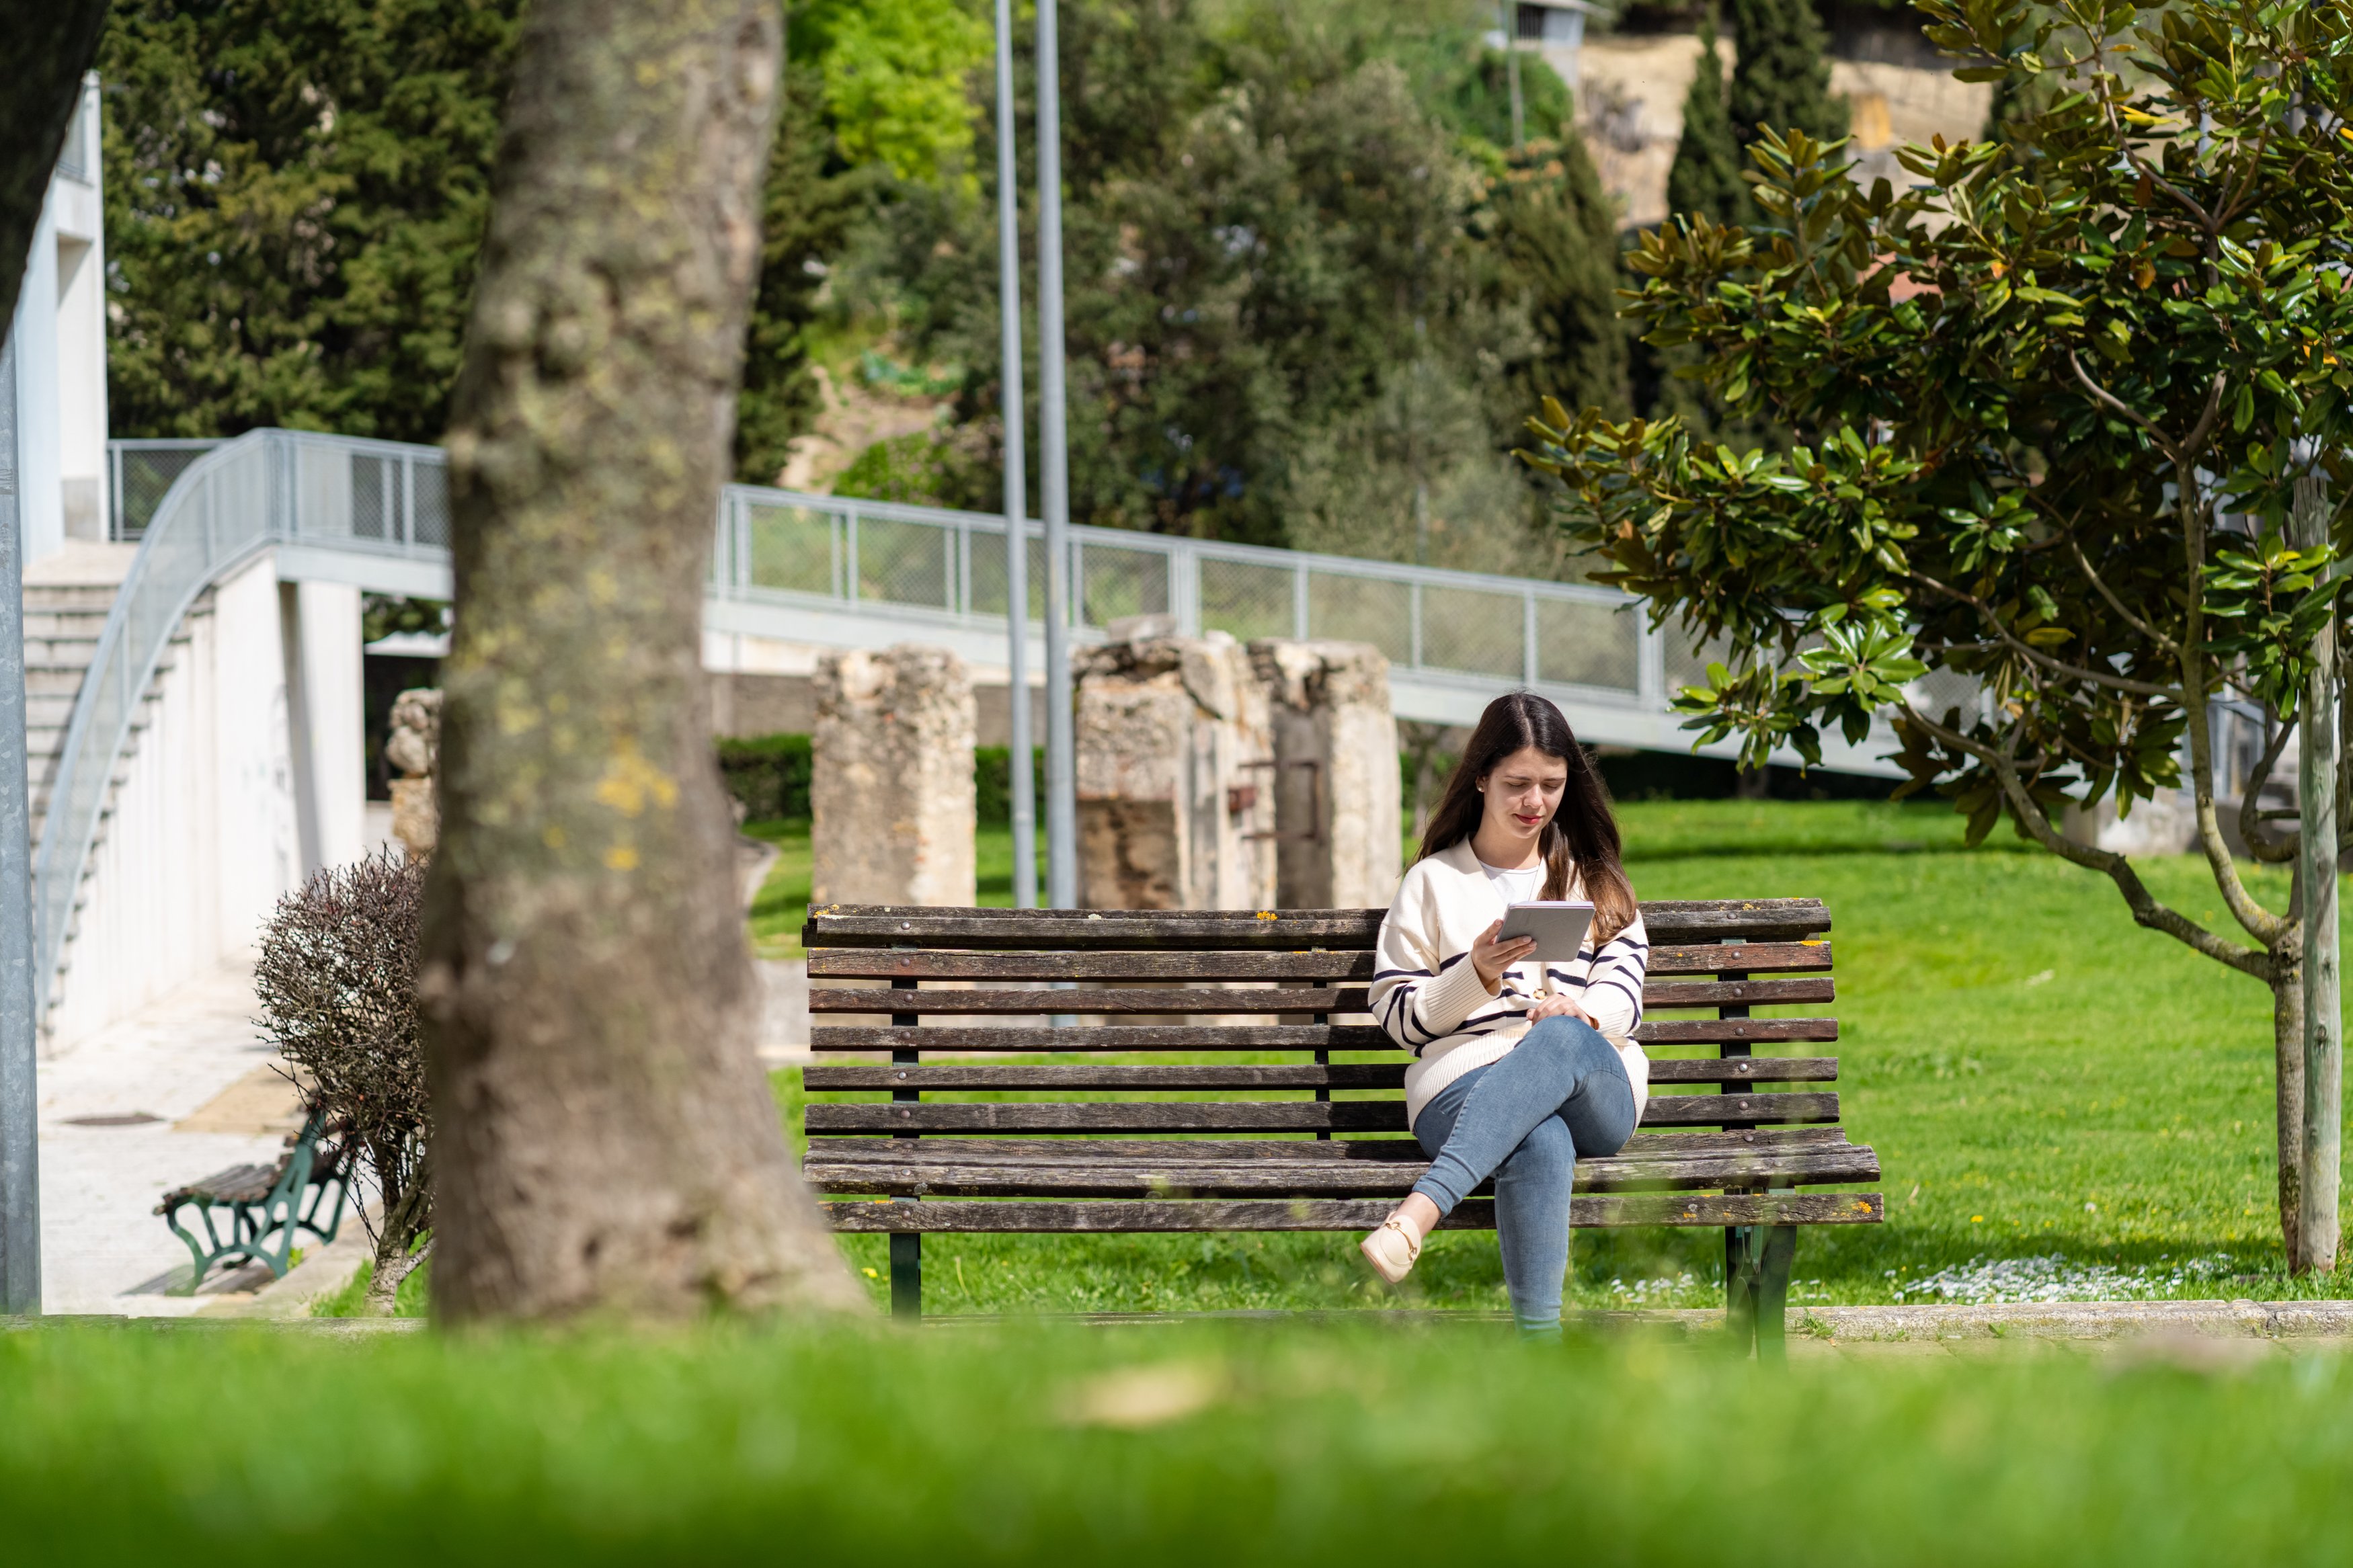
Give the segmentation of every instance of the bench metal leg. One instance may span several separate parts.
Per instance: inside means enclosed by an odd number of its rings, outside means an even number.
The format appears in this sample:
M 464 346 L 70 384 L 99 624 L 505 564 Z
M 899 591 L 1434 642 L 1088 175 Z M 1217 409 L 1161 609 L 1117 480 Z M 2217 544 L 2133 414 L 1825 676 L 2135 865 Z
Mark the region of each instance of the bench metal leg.
M 1731 1353 L 1745 1360 L 1757 1342 L 1759 1250 L 1757 1226 L 1738 1226 L 1725 1229 L 1726 1305 L 1726 1319 Z
M 913 1321 L 920 1320 L 922 1313 L 921 1233 L 894 1233 L 890 1236 L 890 1275 L 892 1318 Z
M 1797 1236 L 1795 1226 L 1775 1226 L 1765 1230 L 1754 1296 L 1754 1310 L 1757 1352 L 1760 1364 L 1786 1365 L 1786 1303 Z

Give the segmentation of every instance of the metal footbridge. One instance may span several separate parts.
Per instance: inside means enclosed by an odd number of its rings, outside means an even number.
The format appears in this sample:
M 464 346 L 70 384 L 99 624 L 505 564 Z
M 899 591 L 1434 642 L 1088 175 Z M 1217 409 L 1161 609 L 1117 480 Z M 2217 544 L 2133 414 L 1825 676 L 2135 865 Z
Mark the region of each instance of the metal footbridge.
M 46 994 L 110 787 L 142 700 L 180 623 L 206 589 L 271 550 L 280 580 L 334 582 L 377 593 L 446 600 L 451 595 L 450 519 L 444 454 L 434 447 L 266 428 L 227 441 L 111 442 L 114 538 L 140 543 L 77 700 L 58 765 L 35 870 L 40 974 Z M 1080 526 L 1070 529 L 1071 634 L 1077 642 L 1103 640 L 1114 622 L 1144 615 L 1172 616 L 1180 632 L 1370 642 L 1388 656 L 1394 709 L 1401 719 L 1464 725 L 1495 695 L 1523 686 L 1553 698 L 1588 743 L 1666 750 L 1690 746 L 1668 698 L 1704 664 L 1683 641 L 1646 629 L 1632 598 L 1611 590 Z M 1007 664 L 1006 522 L 1001 517 L 731 485 L 720 500 L 706 610 L 706 631 L 821 647 L 878 647 L 912 640 L 947 647 L 984 673 Z M 1825 765 L 1843 771 L 1892 773 L 1870 742 L 1861 749 L 1825 744 Z M 1026 523 L 1030 606 L 1043 606 L 1046 567 L 1042 524 Z M 1030 669 L 1043 668 L 1042 625 L 1032 618 Z

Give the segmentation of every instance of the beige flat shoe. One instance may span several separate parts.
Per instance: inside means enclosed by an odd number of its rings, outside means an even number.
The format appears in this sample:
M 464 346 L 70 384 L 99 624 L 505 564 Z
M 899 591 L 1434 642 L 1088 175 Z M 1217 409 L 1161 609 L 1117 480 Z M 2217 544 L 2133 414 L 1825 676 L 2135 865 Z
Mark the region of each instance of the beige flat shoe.
M 1392 1286 L 1401 1282 L 1415 1266 L 1421 1247 L 1399 1215 L 1393 1215 L 1360 1241 L 1359 1250 L 1375 1270 Z

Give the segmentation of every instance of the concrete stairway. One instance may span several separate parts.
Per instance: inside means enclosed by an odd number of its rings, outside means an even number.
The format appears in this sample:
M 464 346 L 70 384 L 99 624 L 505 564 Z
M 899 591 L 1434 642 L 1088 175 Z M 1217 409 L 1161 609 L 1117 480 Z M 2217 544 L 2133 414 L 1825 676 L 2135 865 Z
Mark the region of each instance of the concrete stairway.
M 37 861 L 73 709 L 137 546 L 77 542 L 27 569 L 24 584 L 27 740 L 31 829 Z M 162 677 L 173 668 L 189 639 L 189 625 L 184 620 L 144 693 L 123 754 L 118 758 L 92 843 L 104 843 L 113 809 L 112 793 L 120 787 L 158 695 Z M 74 927 L 68 927 L 59 973 L 70 965 Z M 188 620 L 212 613 L 209 591 L 192 610 Z M 78 917 L 83 900 L 78 889 L 74 908 Z M 94 855 L 84 869 L 85 879 L 97 862 Z

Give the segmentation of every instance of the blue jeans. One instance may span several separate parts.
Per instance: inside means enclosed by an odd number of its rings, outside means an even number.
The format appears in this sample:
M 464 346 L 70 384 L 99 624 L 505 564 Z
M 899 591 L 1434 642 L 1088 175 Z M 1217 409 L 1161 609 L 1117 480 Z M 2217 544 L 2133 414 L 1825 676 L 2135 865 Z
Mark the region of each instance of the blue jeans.
M 1576 1158 L 1616 1153 L 1632 1134 L 1637 1115 L 1630 1079 L 1617 1052 L 1599 1033 L 1580 1020 L 1557 1016 L 1538 1021 L 1508 1055 L 1447 1085 L 1425 1105 L 1412 1130 L 1434 1163 L 1413 1188 L 1448 1214 L 1491 1175 L 1493 1179 L 1499 1242 L 1513 1314 L 1524 1335 L 1556 1336 L 1569 1244 L 1570 1206 Z

